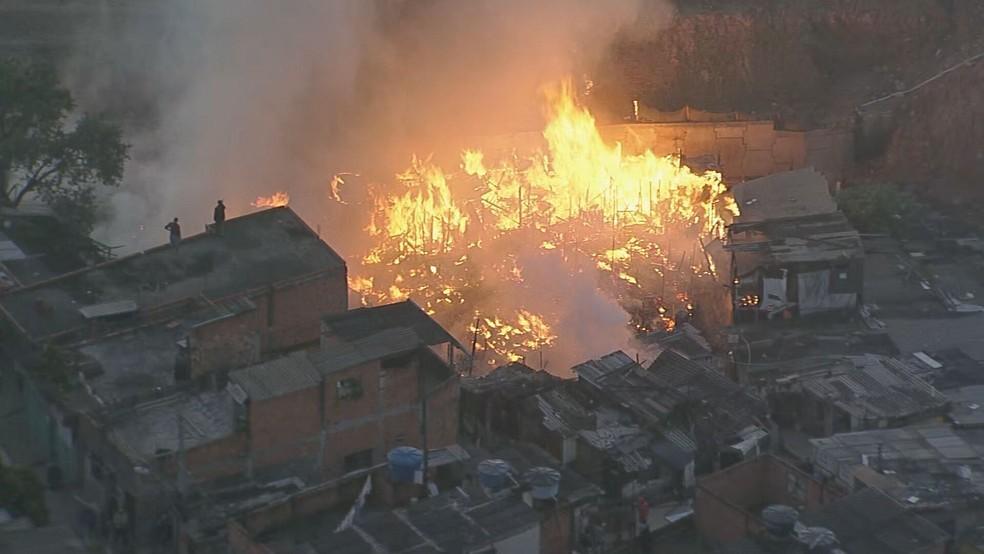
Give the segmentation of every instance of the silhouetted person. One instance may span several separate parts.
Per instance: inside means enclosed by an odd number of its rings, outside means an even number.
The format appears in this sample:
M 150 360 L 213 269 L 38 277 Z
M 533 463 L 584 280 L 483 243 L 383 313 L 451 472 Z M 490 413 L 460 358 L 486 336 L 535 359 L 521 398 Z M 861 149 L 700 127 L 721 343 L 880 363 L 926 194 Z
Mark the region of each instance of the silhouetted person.
M 222 200 L 218 200 L 217 204 L 214 209 L 213 212 L 214 227 L 217 234 L 222 234 L 225 218 L 225 208 L 224 204 Z
M 181 240 L 181 229 L 177 217 L 175 217 L 172 222 L 163 227 L 170 232 L 170 243 L 173 247 L 177 247 Z

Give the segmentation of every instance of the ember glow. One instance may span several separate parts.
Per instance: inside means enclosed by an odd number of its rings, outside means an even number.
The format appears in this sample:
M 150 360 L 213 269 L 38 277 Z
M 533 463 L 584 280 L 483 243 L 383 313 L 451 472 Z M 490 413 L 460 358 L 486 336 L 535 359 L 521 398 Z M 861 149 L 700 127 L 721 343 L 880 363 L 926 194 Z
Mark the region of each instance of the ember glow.
M 250 204 L 256 208 L 268 208 L 288 206 L 291 197 L 285 192 L 277 192 L 272 195 L 266 197 L 260 196 Z
M 639 332 L 672 327 L 674 312 L 694 310 L 688 294 L 697 279 L 705 279 L 713 272 L 702 245 L 721 234 L 726 220 L 737 211 L 718 172 L 695 173 L 673 156 L 659 156 L 650 151 L 626 155 L 620 145 L 604 144 L 591 114 L 576 102 L 570 86 L 559 86 L 547 94 L 549 119 L 543 133 L 547 148 L 523 158 L 488 159 L 480 150 L 464 150 L 459 168 L 449 172 L 426 159 L 414 158 L 393 187 L 380 188 L 372 195 L 375 209 L 367 230 L 372 242 L 350 282 L 368 305 L 411 298 L 472 346 L 481 363 L 526 360 L 529 365 L 544 364 L 557 349 L 564 349 L 566 329 L 557 328 L 567 304 L 580 301 L 568 288 L 570 280 L 589 277 L 594 287 L 615 300 L 625 311 L 625 326 Z M 534 289 L 526 273 L 548 274 Z

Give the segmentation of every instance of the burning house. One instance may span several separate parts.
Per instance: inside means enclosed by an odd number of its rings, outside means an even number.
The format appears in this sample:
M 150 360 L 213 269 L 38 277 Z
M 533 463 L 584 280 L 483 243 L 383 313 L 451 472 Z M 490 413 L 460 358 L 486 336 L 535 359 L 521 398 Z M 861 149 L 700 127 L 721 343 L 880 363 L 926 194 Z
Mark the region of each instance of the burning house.
M 569 85 L 548 94 L 549 118 L 538 151 L 495 158 L 477 150 L 462 151 L 459 170 L 444 169 L 430 160 L 414 159 L 409 169 L 397 176 L 398 185 L 372 193 L 373 210 L 367 228 L 370 240 L 358 269 L 353 271 L 352 287 L 367 305 L 411 299 L 456 335 L 472 341 L 481 370 L 516 361 L 561 371 L 601 347 L 598 330 L 580 332 L 588 302 L 594 315 L 605 311 L 606 336 L 623 335 L 628 327 L 642 332 L 673 327 L 676 312 L 692 312 L 697 291 L 710 286 L 715 269 L 701 245 L 723 233 L 724 221 L 735 212 L 719 173 L 693 171 L 674 157 L 648 151 L 633 155 L 602 139 L 591 113 L 579 105 Z M 563 335 L 555 331 L 560 324 L 568 330 Z
M 725 250 L 730 253 L 734 319 L 739 322 L 770 318 L 784 314 L 805 316 L 818 313 L 851 311 L 861 304 L 864 252 L 860 237 L 834 203 L 823 175 L 811 169 L 801 169 L 737 184 L 731 189 L 740 213 L 728 228 Z

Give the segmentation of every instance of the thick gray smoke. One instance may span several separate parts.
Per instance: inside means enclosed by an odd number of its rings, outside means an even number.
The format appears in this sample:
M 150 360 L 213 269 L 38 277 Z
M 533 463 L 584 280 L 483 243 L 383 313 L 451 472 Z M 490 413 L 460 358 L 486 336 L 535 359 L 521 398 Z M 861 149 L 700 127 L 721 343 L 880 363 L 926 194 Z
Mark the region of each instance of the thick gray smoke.
M 189 232 L 202 228 L 214 199 L 224 198 L 232 213 L 247 212 L 254 197 L 286 189 L 307 218 L 322 222 L 328 181 L 336 171 L 357 171 L 384 177 L 407 162 L 408 155 L 454 147 L 461 136 L 539 128 L 541 85 L 588 70 L 618 32 L 637 29 L 641 0 L 468 0 L 291 0 L 176 0 L 169 2 L 102 3 L 104 15 L 79 33 L 86 43 L 67 71 L 86 104 L 125 110 L 135 157 L 128 169 L 126 189 L 112 198 L 114 216 L 97 236 L 135 249 L 162 241 L 159 226 L 175 215 L 188 222 Z
M 344 206 L 331 201 L 328 184 L 334 174 L 345 171 L 383 182 L 406 163 L 410 155 L 457 148 L 466 136 L 538 129 L 542 122 L 541 86 L 571 76 L 577 79 L 589 70 L 619 32 L 651 32 L 666 19 L 663 0 L 361 0 L 179 0 L 120 4 L 103 0 L 104 17 L 79 34 L 87 42 L 65 71 L 85 105 L 123 113 L 133 150 L 123 189 L 109 196 L 112 216 L 95 237 L 131 251 L 164 242 L 163 223 L 179 216 L 189 234 L 202 231 L 216 199 L 224 199 L 231 217 L 248 211 L 255 197 L 286 190 L 292 206 L 346 256 L 358 252 L 363 217 L 357 201 Z M 583 325 L 599 312 L 610 314 L 611 303 L 582 282 L 571 293 L 570 325 Z M 605 315 L 590 329 L 557 329 L 579 337 L 604 336 L 624 323 Z M 344 193 L 357 199 L 360 190 Z

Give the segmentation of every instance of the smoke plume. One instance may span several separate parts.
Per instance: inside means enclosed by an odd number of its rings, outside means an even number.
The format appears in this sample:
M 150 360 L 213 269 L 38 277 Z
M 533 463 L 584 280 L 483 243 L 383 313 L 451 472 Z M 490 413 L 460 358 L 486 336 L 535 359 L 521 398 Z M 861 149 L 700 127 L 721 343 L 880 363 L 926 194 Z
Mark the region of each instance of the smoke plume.
M 104 0 L 102 16 L 79 33 L 86 45 L 64 70 L 85 107 L 122 113 L 133 152 L 122 189 L 108 197 L 112 215 L 95 237 L 130 251 L 164 242 L 163 223 L 179 216 L 190 235 L 203 229 L 216 199 L 224 199 L 231 217 L 251 210 L 250 202 L 259 196 L 286 190 L 295 209 L 345 256 L 359 251 L 365 212 L 361 183 L 385 182 L 415 154 L 459 149 L 466 137 L 540 128 L 542 120 L 541 86 L 568 77 L 585 77 L 619 33 L 648 33 L 666 20 L 664 0 L 325 0 L 181 0 L 129 3 L 127 8 Z M 592 339 L 611 335 L 625 323 L 590 282 L 570 282 L 564 327 L 557 332 L 578 335 L 578 356 L 604 354 L 610 341 Z M 331 200 L 329 181 L 340 171 L 360 174 L 346 182 L 346 206 Z M 545 276 L 543 284 L 557 288 L 553 280 Z M 551 275 L 549 267 L 535 273 Z

